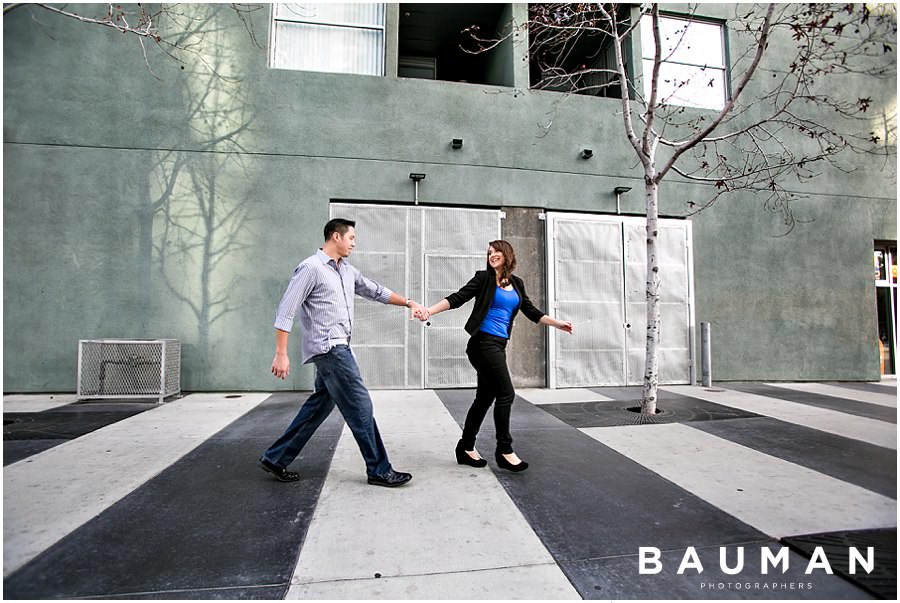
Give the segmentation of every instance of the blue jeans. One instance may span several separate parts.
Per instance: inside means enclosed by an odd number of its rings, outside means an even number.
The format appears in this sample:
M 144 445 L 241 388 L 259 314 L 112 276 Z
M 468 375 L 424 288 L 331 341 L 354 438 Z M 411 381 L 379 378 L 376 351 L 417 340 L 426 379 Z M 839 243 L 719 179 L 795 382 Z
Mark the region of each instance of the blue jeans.
M 373 415 L 372 401 L 362 379 L 356 361 L 347 345 L 336 345 L 329 352 L 316 356 L 312 360 L 316 367 L 315 390 L 302 406 L 287 430 L 263 455 L 266 460 L 280 467 L 287 467 L 296 457 L 321 423 L 327 418 L 336 404 L 356 440 L 366 465 L 368 477 L 383 476 L 392 469 Z

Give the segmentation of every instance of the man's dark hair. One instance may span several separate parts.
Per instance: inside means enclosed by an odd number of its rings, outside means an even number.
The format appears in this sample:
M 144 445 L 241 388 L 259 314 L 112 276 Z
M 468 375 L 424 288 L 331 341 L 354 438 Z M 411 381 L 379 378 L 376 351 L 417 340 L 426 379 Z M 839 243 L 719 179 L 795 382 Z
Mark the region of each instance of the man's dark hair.
M 327 222 L 324 228 L 324 238 L 326 242 L 331 238 L 332 233 L 336 232 L 343 237 L 351 226 L 355 228 L 355 221 L 339 218 L 334 218 Z

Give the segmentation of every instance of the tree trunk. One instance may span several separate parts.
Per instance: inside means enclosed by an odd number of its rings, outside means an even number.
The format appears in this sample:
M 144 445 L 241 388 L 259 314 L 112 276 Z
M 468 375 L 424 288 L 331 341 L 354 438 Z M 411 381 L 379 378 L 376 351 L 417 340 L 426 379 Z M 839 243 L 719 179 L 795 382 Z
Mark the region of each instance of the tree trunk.
M 658 215 L 658 191 L 659 185 L 653 178 L 647 178 L 645 190 L 646 202 L 646 268 L 646 316 L 647 320 L 645 366 L 641 412 L 645 414 L 655 414 L 656 410 L 659 375 L 658 370 L 658 351 L 660 339 L 660 278 L 658 262 L 658 238 L 659 234 Z

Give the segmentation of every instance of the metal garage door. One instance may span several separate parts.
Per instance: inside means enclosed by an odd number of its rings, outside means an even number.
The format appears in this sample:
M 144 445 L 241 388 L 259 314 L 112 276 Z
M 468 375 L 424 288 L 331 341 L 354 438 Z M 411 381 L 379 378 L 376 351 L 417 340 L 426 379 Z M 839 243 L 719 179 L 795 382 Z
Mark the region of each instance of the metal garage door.
M 485 267 L 488 242 L 500 237 L 501 211 L 413 206 L 398 206 L 333 203 L 330 207 L 331 217 L 342 217 L 356 221 L 357 245 L 349 261 L 365 274 L 395 291 L 428 305 L 432 305 L 467 282 L 476 271 Z M 406 388 L 475 387 L 475 373 L 465 356 L 465 347 L 468 337 L 463 327 L 471 309 L 470 305 L 435 316 L 428 327 L 417 320 L 409 321 L 409 312 L 356 297 L 353 345 L 365 383 L 372 388 Z
M 550 387 L 575 387 L 640 385 L 643 380 L 646 326 L 645 276 L 646 268 L 645 225 L 643 218 L 547 213 L 548 304 L 559 318 L 574 321 L 576 328 L 574 337 L 552 329 L 548 347 Z M 689 383 L 693 381 L 693 329 L 691 223 L 679 220 L 660 220 L 660 270 L 663 280 L 661 304 L 662 326 L 660 352 L 660 384 Z

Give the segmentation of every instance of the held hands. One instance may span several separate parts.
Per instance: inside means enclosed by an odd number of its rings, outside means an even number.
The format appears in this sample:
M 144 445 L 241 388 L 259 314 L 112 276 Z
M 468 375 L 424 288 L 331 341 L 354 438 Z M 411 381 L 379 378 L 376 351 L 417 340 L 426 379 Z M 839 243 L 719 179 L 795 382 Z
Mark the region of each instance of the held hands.
M 425 321 L 429 318 L 431 314 L 429 309 L 419 304 L 414 304 L 412 308 L 412 313 L 410 319 L 416 318 L 421 321 Z

